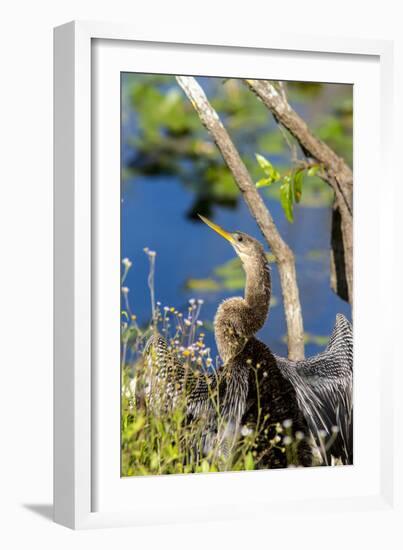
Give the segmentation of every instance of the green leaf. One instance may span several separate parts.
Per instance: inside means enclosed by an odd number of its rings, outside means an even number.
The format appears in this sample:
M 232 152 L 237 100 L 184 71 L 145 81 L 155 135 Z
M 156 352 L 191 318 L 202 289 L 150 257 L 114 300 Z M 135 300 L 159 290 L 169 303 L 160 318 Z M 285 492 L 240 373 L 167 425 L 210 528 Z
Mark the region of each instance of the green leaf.
M 274 182 L 278 181 L 280 178 L 280 174 L 266 158 L 259 154 L 255 155 L 260 167 L 261 167 L 267 177 L 261 179 L 256 183 L 256 187 L 258 188 L 270 186 Z
M 150 463 L 150 467 L 152 470 L 156 470 L 158 468 L 159 464 L 159 459 L 158 455 L 155 451 L 151 454 Z
M 132 425 L 131 428 L 132 433 L 134 434 L 139 432 L 144 426 L 146 422 L 146 418 L 143 416 L 139 416 Z
M 319 169 L 319 165 L 313 165 L 308 169 L 307 174 L 309 176 L 315 176 L 317 173 Z
M 280 188 L 280 201 L 285 214 L 288 221 L 292 223 L 294 219 L 293 216 L 293 208 L 292 193 L 291 180 L 289 176 L 283 178 L 283 182 Z
M 259 154 L 255 154 L 257 160 L 260 166 L 268 177 L 272 177 L 273 170 L 273 166 L 272 165 L 266 158 Z
M 253 456 L 251 452 L 248 452 L 245 457 L 244 462 L 245 470 L 254 470 L 255 465 Z
M 273 167 L 272 176 L 273 181 L 278 181 L 280 178 L 281 177 L 279 172 Z
M 300 202 L 302 195 L 302 190 L 303 174 L 304 174 L 303 170 L 299 170 L 295 173 L 294 178 L 294 194 L 295 200 L 298 204 Z
M 201 471 L 204 473 L 208 473 L 210 471 L 210 467 L 208 462 L 206 461 L 208 460 L 203 460 L 201 464 Z
M 262 178 L 256 183 L 256 187 L 259 188 L 269 186 L 273 183 L 274 180 L 271 178 Z

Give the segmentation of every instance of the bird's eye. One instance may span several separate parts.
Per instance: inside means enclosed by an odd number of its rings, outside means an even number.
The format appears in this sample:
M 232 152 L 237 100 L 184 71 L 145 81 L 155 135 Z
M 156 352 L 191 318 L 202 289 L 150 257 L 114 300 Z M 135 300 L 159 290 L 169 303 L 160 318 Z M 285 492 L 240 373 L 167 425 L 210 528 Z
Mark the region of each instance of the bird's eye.
M 242 242 L 243 241 L 243 237 L 241 235 L 237 235 L 237 240 L 238 242 Z

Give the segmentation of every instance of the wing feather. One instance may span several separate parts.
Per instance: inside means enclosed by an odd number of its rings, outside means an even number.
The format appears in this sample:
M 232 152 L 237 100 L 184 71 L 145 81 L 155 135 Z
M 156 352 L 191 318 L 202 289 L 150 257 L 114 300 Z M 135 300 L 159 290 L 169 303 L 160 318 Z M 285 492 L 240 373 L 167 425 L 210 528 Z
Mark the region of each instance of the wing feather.
M 353 338 L 351 325 L 343 315 L 338 313 L 335 326 L 325 352 L 303 361 L 293 362 L 284 358 L 276 357 L 277 363 L 284 376 L 290 380 L 296 391 L 299 404 L 310 427 L 312 433 L 319 445 L 322 457 L 325 463 L 329 463 L 332 455 L 346 464 L 351 464 L 353 459 L 353 438 L 352 434 L 353 412 L 352 390 L 353 386 Z
M 202 409 L 208 406 L 210 386 L 214 381 L 214 377 L 202 372 L 195 371 L 181 361 L 169 347 L 164 338 L 158 334 L 151 336 L 146 345 L 143 355 L 146 360 L 147 368 L 147 394 L 149 403 L 156 409 L 170 410 L 176 406 L 180 398 L 186 399 L 187 413 L 192 416 L 200 415 Z

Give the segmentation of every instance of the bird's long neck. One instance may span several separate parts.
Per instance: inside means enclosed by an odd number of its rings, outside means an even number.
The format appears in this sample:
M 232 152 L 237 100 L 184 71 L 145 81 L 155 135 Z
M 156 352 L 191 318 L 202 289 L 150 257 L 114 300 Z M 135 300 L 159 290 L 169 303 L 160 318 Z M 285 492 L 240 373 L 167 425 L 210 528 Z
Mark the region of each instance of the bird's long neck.
M 242 262 L 246 275 L 245 293 L 243 298 L 238 297 L 230 298 L 220 304 L 214 321 L 216 342 L 222 360 L 227 363 L 244 349 L 246 344 L 263 326 L 267 317 L 269 306 L 271 290 L 271 279 L 266 258 L 262 250 L 261 256 L 249 257 Z
M 261 328 L 264 324 L 268 315 L 271 293 L 271 279 L 270 272 L 266 256 L 263 254 L 251 258 L 243 262 L 243 266 L 246 274 L 246 281 L 244 297 L 246 303 L 252 310 L 254 314 L 255 322 Z

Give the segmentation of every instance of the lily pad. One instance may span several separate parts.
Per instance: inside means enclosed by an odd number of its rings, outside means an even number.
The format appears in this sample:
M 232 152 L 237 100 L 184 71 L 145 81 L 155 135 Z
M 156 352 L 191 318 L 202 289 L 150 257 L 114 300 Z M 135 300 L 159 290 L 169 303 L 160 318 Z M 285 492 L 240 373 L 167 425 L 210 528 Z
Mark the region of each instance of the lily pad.
M 187 280 L 186 285 L 187 288 L 192 290 L 211 291 L 217 291 L 221 288 L 219 283 L 212 278 L 204 278 L 198 279 L 192 278 Z
M 244 288 L 245 284 L 245 274 L 241 262 L 239 258 L 234 258 L 214 268 L 212 275 L 207 278 L 191 278 L 186 281 L 186 288 L 197 291 L 214 292 L 225 290 L 239 290 Z M 269 263 L 272 263 L 276 260 L 272 254 L 266 254 Z

